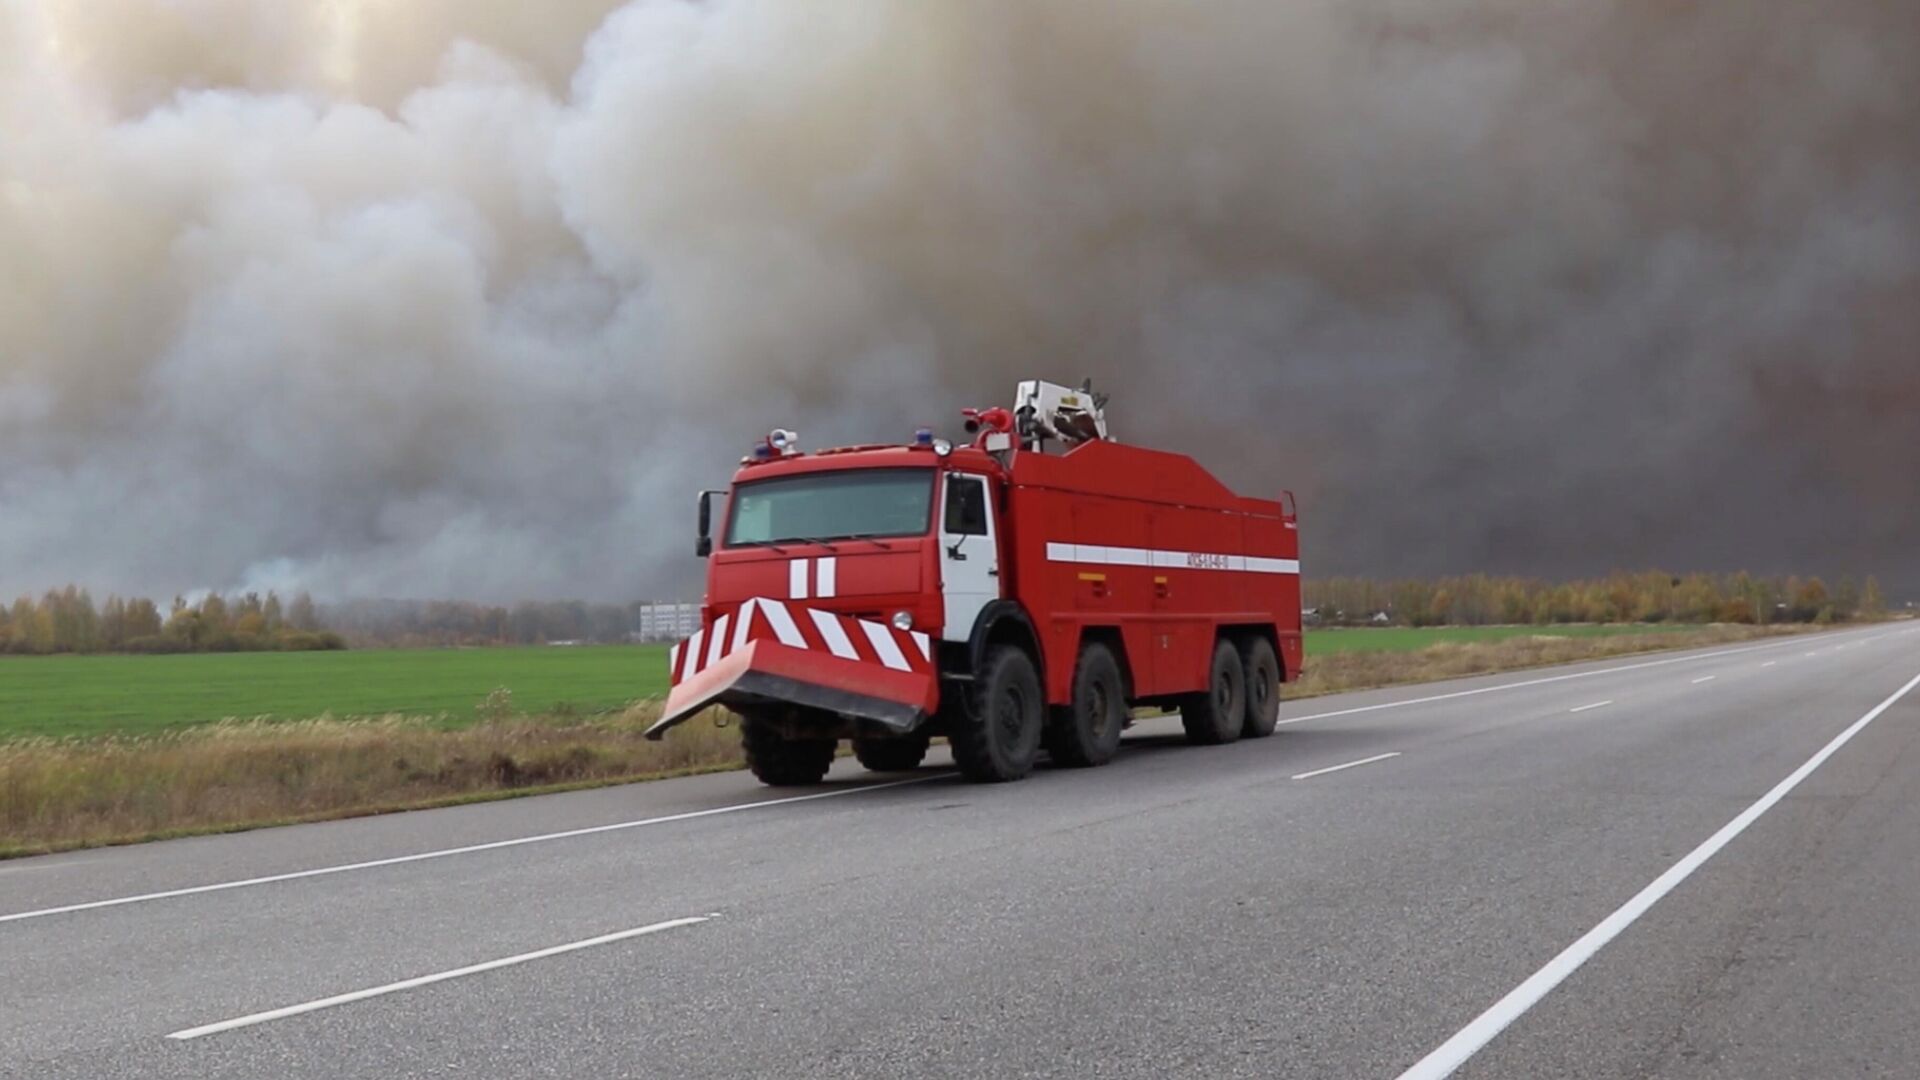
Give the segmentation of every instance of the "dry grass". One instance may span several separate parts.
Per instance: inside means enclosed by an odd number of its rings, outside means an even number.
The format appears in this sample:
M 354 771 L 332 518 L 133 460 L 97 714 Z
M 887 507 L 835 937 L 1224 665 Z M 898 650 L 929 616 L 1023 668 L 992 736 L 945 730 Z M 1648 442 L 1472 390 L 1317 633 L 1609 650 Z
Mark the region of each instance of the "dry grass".
M 1586 637 L 1529 636 L 1477 643 L 1444 643 L 1409 652 L 1361 651 L 1309 655 L 1305 677 L 1285 689 L 1285 697 L 1302 697 L 1556 665 L 1661 650 L 1696 648 L 1806 632 L 1808 628 L 1800 625 L 1761 627 L 1727 624 L 1682 631 Z
M 325 718 L 293 723 L 228 723 L 144 738 L 29 740 L 0 743 L 0 858 L 188 834 L 398 810 L 739 767 L 738 733 L 701 718 L 678 727 L 663 742 L 644 741 L 642 731 L 658 714 L 658 704 L 641 704 L 611 716 L 569 722 L 522 716 L 498 717 L 452 731 L 431 717 L 347 721 Z
M 531 717 L 514 712 L 505 697 L 482 706 L 480 724 L 451 730 L 438 717 L 228 723 L 145 737 L 0 741 L 0 858 L 185 835 L 384 812 L 737 768 L 741 763 L 737 732 L 703 717 L 677 728 L 662 743 L 644 741 L 642 731 L 658 714 L 658 703 L 641 703 L 603 718 Z M 1442 644 L 1412 652 L 1350 652 L 1313 656 L 1305 679 L 1287 688 L 1287 697 L 1298 697 L 1662 650 L 1712 645 L 1796 632 L 1792 629 L 1725 626 L 1694 631 L 1605 637 L 1526 637 L 1486 643 Z

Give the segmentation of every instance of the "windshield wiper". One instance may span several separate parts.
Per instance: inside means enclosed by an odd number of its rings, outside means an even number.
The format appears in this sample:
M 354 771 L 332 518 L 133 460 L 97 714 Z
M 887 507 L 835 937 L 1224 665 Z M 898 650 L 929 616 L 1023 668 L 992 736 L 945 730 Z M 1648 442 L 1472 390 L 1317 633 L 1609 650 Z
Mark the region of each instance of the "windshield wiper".
M 882 550 L 889 551 L 894 550 L 891 545 L 886 544 L 875 538 L 874 534 L 867 533 L 849 534 L 845 539 L 864 541 L 874 545 Z
M 824 546 L 833 551 L 838 551 L 831 538 L 801 537 L 786 538 L 792 541 L 813 544 Z

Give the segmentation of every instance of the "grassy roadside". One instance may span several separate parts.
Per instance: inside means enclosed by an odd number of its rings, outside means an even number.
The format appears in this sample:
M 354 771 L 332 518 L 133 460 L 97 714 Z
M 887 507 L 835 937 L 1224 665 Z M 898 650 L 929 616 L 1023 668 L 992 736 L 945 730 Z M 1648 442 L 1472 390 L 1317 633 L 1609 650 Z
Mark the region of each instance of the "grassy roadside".
M 33 738 L 0 743 L 0 858 L 264 826 L 406 810 L 739 768 L 738 734 L 699 717 L 655 743 L 641 734 L 658 715 L 658 703 L 643 702 L 617 713 L 585 720 L 517 715 L 449 729 L 436 717 L 225 723 L 150 736 L 89 739 Z
M 509 714 L 501 708 L 476 724 L 449 728 L 443 716 L 391 716 L 375 719 L 224 723 L 137 737 L 19 739 L 0 743 L 0 859 L 79 848 L 461 803 L 739 768 L 738 734 L 704 719 L 682 725 L 661 742 L 647 742 L 640 733 L 658 714 L 658 703 L 643 702 L 599 716 Z M 1286 689 L 1291 698 L 1664 650 L 1701 647 L 1792 633 L 1798 629 L 1717 626 L 1690 630 L 1568 637 L 1520 635 L 1474 642 L 1445 642 L 1414 651 L 1354 650 L 1312 655 L 1307 677 Z
M 1441 644 L 1471 644 L 1503 641 L 1516 638 L 1554 637 L 1575 638 L 1664 635 L 1712 629 L 1704 624 L 1642 624 L 1559 624 L 1544 626 L 1520 625 L 1413 627 L 1313 627 L 1306 632 L 1306 649 L 1310 659 L 1352 651 L 1417 651 Z

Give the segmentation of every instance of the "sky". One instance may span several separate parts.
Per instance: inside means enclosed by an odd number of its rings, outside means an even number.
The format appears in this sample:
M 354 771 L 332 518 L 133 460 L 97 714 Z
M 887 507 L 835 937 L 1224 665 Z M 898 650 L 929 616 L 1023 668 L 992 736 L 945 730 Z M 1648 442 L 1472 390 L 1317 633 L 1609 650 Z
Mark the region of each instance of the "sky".
M 1008 403 L 1017 379 L 1097 380 L 1119 438 L 1191 453 L 1246 494 L 1298 493 L 1307 573 L 1584 575 L 1638 567 L 1869 575 L 1920 596 L 1920 64 L 1920 6 L 1868 0 L 1677 4 L 1667 0 L 921 0 L 0 0 L 0 593 L 82 582 L 97 593 L 308 588 L 321 597 L 635 600 L 697 596 L 702 565 L 691 555 L 692 493 L 724 483 L 743 448 L 777 424 L 813 444 L 903 440 L 923 422 L 957 433 L 960 407 Z

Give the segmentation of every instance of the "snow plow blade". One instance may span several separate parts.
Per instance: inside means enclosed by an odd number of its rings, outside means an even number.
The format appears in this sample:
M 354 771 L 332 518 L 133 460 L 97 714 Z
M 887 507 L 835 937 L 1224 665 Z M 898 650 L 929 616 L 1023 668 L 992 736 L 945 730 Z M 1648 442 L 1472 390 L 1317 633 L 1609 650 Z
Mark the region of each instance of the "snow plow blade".
M 731 616 L 724 615 L 670 652 L 673 685 L 661 718 L 645 735 L 658 740 L 672 727 L 712 705 L 795 704 L 878 723 L 900 733 L 911 731 L 932 715 L 938 704 L 938 676 L 932 660 L 928 635 L 775 600 L 752 599 Z

